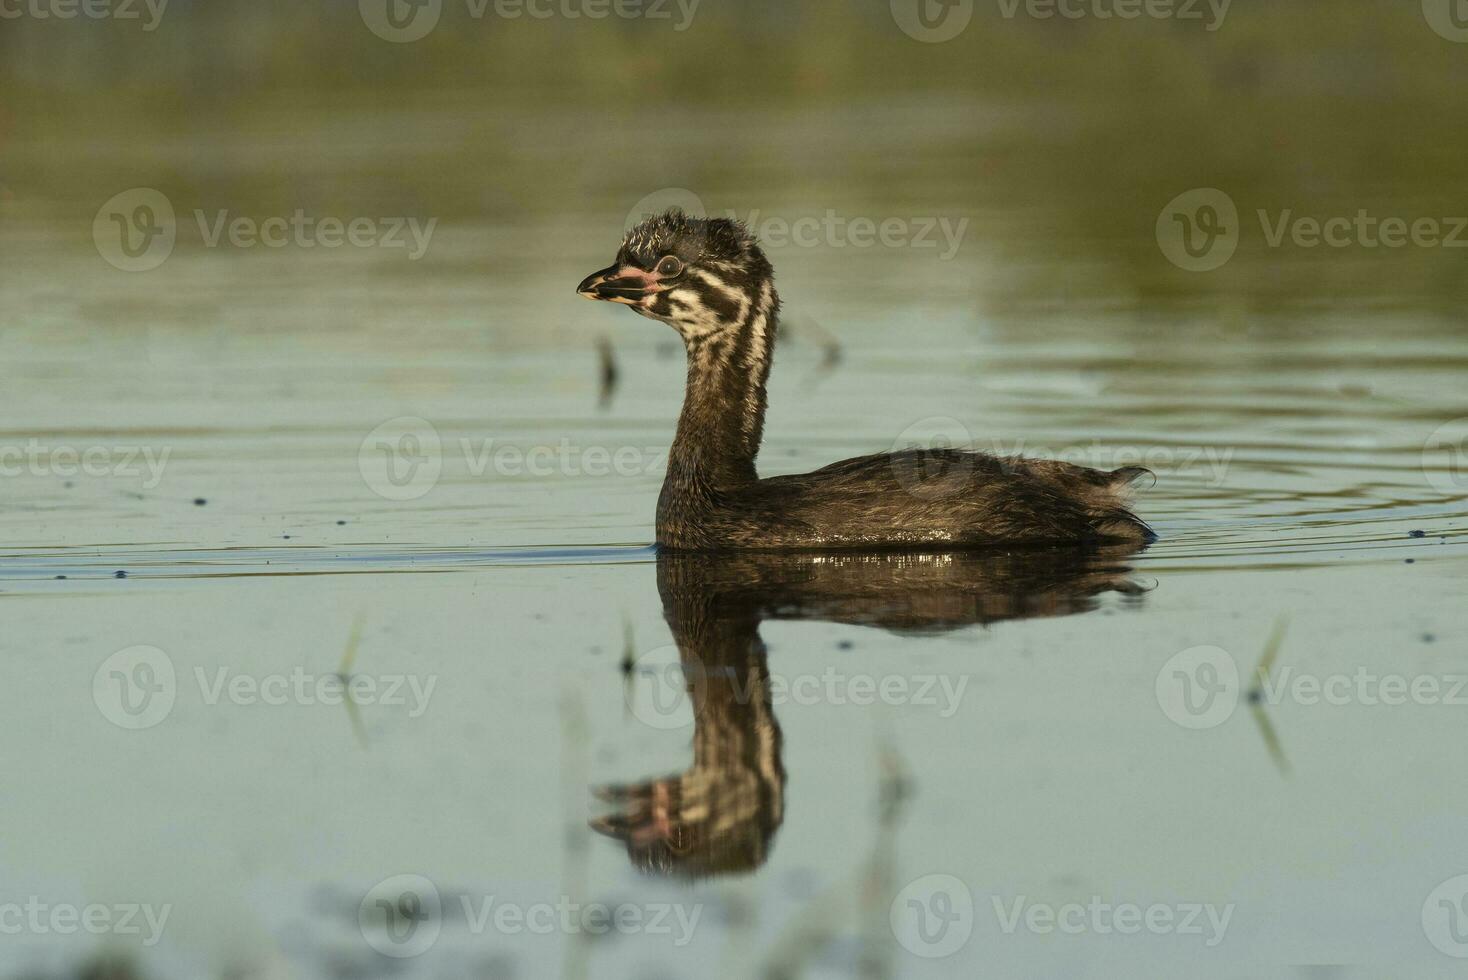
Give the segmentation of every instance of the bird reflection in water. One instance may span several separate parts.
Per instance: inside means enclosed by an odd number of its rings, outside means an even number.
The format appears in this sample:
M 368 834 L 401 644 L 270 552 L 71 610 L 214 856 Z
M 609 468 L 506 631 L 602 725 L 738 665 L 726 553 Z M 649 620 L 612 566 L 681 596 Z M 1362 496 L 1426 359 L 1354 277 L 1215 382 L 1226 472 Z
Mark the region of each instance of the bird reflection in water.
M 768 662 L 759 627 L 764 620 L 808 620 L 874 627 L 905 635 L 931 635 L 1008 620 L 1067 615 L 1094 610 L 1106 592 L 1138 597 L 1147 590 L 1133 578 L 1128 560 L 1137 548 L 984 553 L 785 553 L 695 554 L 663 551 L 656 562 L 660 597 L 679 655 L 680 680 L 694 713 L 693 766 L 681 774 L 635 784 L 599 787 L 595 791 L 614 811 L 591 822 L 595 831 L 624 842 L 633 866 L 645 872 L 691 879 L 753 871 L 766 861 L 773 837 L 783 820 L 785 776 L 781 730 L 772 709 Z

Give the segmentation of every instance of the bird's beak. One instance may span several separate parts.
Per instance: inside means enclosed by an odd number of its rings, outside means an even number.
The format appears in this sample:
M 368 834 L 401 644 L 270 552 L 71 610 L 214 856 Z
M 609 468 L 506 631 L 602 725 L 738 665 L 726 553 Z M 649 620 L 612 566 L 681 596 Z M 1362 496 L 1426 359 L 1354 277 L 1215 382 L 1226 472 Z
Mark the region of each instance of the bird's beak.
M 652 290 L 655 283 L 647 273 L 633 267 L 615 265 L 594 273 L 584 279 L 577 287 L 578 294 L 587 299 L 615 302 L 637 306 Z

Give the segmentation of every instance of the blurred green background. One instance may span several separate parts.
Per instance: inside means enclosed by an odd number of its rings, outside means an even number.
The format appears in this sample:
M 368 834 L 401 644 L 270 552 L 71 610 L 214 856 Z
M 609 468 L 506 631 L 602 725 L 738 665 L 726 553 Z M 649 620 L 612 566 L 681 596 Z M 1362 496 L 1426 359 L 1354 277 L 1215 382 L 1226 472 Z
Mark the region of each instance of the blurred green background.
M 1150 302 L 1231 296 L 1246 309 L 1284 304 L 1380 303 L 1451 310 L 1464 299 L 1463 250 L 1265 247 L 1254 211 L 1440 218 L 1467 212 L 1468 45 L 1439 36 L 1418 0 L 1314 0 L 1232 4 L 1221 22 L 1201 3 L 1198 19 L 1037 17 L 994 1 L 973 3 L 972 20 L 953 40 L 927 44 L 906 34 L 886 0 L 829 5 L 702 0 L 691 11 L 669 2 L 665 17 L 570 18 L 559 0 L 550 18 L 474 16 L 467 0 L 447 0 L 436 28 L 416 43 L 389 43 L 370 31 L 357 2 L 170 2 L 152 31 L 141 2 L 138 21 L 19 17 L 0 22 L 0 172 L 11 220 L 45 214 L 82 221 L 113 193 L 139 184 L 233 210 L 286 213 L 295 206 L 348 215 L 385 210 L 527 230 L 502 258 L 538 262 L 562 244 L 535 231 L 554 221 L 606 238 L 615 231 L 594 222 L 660 187 L 692 188 L 715 210 L 970 215 L 993 276 L 981 297 L 992 305 L 1054 301 Z M 1189 274 L 1162 260 L 1153 235 L 1159 209 L 1193 186 L 1225 189 L 1245 218 L 1240 260 L 1210 275 Z

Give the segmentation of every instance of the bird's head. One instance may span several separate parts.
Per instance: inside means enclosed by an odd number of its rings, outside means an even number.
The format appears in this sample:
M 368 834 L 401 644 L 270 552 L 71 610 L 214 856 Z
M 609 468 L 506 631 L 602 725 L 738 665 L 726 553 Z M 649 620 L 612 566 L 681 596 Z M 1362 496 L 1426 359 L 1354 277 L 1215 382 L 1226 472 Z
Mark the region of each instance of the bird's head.
M 585 278 L 576 289 L 585 298 L 626 304 L 639 314 L 668 323 L 687 339 L 707 336 L 743 322 L 754 309 L 772 315 L 778 302 L 773 287 L 773 270 L 754 237 L 742 223 L 726 218 L 697 218 L 675 209 L 646 219 L 626 233 L 613 264 Z

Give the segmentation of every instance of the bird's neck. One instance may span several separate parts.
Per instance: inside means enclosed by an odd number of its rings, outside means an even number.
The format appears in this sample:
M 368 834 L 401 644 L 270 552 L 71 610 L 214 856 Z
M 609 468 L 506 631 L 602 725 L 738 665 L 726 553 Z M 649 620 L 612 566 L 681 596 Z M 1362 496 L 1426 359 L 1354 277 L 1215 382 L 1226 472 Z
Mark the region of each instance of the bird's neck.
M 669 460 L 668 482 L 714 492 L 751 483 L 757 479 L 755 463 L 761 441 L 767 401 L 766 382 L 771 364 L 779 304 L 773 285 L 767 281 L 743 308 L 737 320 L 702 334 L 685 334 L 688 364 L 685 398 Z

